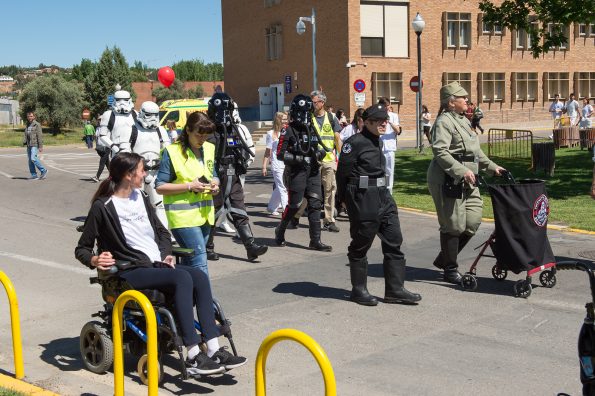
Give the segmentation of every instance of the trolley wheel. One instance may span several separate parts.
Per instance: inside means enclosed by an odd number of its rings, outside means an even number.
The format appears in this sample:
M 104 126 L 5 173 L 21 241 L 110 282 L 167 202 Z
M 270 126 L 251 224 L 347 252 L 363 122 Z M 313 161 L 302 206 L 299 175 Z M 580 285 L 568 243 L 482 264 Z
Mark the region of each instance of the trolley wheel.
M 498 266 L 498 262 L 492 268 L 492 274 L 493 278 L 499 281 L 504 281 L 507 277 L 508 271 Z
M 478 285 L 477 278 L 473 274 L 467 273 L 462 276 L 461 285 L 464 290 L 468 290 L 472 291 L 476 290 Z
M 517 297 L 527 298 L 531 295 L 532 289 L 531 282 L 526 280 L 520 280 L 515 283 L 513 288 L 514 290 L 514 295 Z
M 539 279 L 542 286 L 547 288 L 551 288 L 555 286 L 557 281 L 556 276 L 553 271 L 549 270 L 545 270 L 540 274 Z
M 138 359 L 137 369 L 137 373 L 141 381 L 144 385 L 148 385 L 148 376 L 147 369 L 148 355 L 144 354 Z M 158 358 L 159 373 L 158 384 L 162 383 L 164 375 L 164 368 L 160 358 Z
M 83 361 L 85 367 L 90 371 L 97 374 L 102 374 L 108 371 L 112 365 L 114 356 L 113 343 L 108 334 L 108 329 L 101 323 L 96 321 L 92 321 L 85 324 L 81 331 L 79 341 L 80 351 Z

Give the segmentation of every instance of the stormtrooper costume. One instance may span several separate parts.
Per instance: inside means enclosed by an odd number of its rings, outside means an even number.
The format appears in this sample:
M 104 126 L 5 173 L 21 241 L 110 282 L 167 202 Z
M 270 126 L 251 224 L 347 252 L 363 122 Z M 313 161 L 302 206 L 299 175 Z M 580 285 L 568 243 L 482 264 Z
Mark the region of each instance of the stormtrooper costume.
M 157 216 L 164 226 L 168 227 L 162 196 L 156 192 L 154 182 L 159 169 L 160 155 L 162 149 L 171 143 L 169 136 L 165 129 L 159 126 L 159 108 L 157 104 L 151 101 L 147 101 L 142 104 L 136 123 L 132 128 L 131 143 L 130 151 L 141 155 L 144 159 L 146 173 L 144 190 L 147 194 L 151 203 L 156 209 Z
M 110 148 L 112 156 L 116 154 L 120 151 L 125 151 L 130 152 L 130 141 L 132 133 L 132 128 L 135 124 L 137 118 L 137 114 L 129 92 L 122 90 L 117 90 L 114 94 L 114 101 L 111 109 L 104 112 L 101 118 L 99 135 L 100 143 L 104 146 Z
M 252 261 L 266 253 L 269 247 L 257 244 L 254 240 L 245 207 L 242 177 L 246 174 L 249 165 L 253 160 L 255 153 L 254 146 L 248 129 L 242 124 L 233 101 L 226 93 L 215 93 L 208 103 L 208 116 L 216 125 L 217 129 L 214 134 L 216 153 L 217 172 L 221 182 L 221 193 L 214 197 L 214 201 L 217 218 L 228 217 L 233 223 L 246 249 L 248 259 Z M 213 237 L 214 233 L 212 229 L 206 246 L 209 260 L 214 260 L 218 258 L 214 250 Z

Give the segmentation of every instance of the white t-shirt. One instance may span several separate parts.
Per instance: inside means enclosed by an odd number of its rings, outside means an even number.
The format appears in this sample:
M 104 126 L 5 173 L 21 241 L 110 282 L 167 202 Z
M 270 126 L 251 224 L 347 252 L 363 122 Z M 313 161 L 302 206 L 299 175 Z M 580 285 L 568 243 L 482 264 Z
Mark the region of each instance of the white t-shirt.
M 576 100 L 569 100 L 565 106 L 567 111 L 568 116 L 572 118 L 577 117 L 578 113 L 579 104 L 578 103 Z
M 116 210 L 126 241 L 127 245 L 146 254 L 152 261 L 161 261 L 161 253 L 155 241 L 155 235 L 148 216 L 143 198 L 140 190 L 135 189 L 128 198 L 123 198 L 112 196 L 111 198 Z
M 278 160 L 276 154 L 279 141 L 279 138 L 275 139 L 273 137 L 273 130 L 269 130 L 266 135 L 265 144 L 266 142 L 266 148 L 271 150 L 271 168 L 282 169 L 284 168 L 284 162 Z
M 389 123 L 387 123 L 386 130 L 385 134 L 381 135 L 380 138 L 383 142 L 383 151 L 388 152 L 392 152 L 397 150 L 397 137 L 396 133 L 390 124 L 391 123 L 399 125 L 399 115 L 393 112 L 388 112 L 389 118 Z
M 342 129 L 340 133 L 340 138 L 343 143 L 346 140 L 351 136 L 357 133 L 358 133 L 357 128 L 353 124 L 349 124 Z

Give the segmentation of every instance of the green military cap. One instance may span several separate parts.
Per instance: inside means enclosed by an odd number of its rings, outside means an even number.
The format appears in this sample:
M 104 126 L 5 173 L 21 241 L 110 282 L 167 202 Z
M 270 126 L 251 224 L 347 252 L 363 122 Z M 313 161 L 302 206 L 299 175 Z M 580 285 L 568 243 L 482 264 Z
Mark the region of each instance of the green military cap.
M 468 96 L 467 92 L 459 83 L 455 81 L 448 84 L 444 86 L 440 89 L 440 100 L 443 100 L 451 96 L 457 96 L 459 97 Z

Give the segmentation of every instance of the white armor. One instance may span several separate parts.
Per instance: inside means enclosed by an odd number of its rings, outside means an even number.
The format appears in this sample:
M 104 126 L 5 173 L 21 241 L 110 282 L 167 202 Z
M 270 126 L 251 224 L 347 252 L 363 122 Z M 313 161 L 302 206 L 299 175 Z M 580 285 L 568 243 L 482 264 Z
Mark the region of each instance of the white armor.
M 130 152 L 130 140 L 132 131 L 132 127 L 135 123 L 134 118 L 136 115 L 130 95 L 127 91 L 118 90 L 114 94 L 114 102 L 111 110 L 107 110 L 101 117 L 101 121 L 99 129 L 99 138 L 102 145 L 110 148 L 113 156 L 120 151 Z M 110 121 L 113 117 L 113 125 L 110 131 Z
M 150 201 L 156 209 L 157 215 L 166 228 L 168 224 L 166 219 L 162 196 L 158 194 L 155 189 L 155 179 L 158 172 L 160 159 L 160 153 L 163 148 L 171 143 L 168 135 L 165 129 L 159 126 L 159 107 L 153 102 L 146 101 L 142 104 L 140 112 L 137 119 L 136 128 L 138 132 L 133 148 L 131 147 L 132 152 L 139 154 L 145 159 L 145 165 L 146 173 L 144 190 L 149 197 Z

